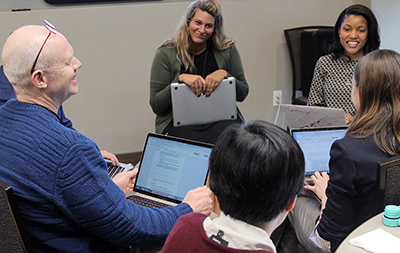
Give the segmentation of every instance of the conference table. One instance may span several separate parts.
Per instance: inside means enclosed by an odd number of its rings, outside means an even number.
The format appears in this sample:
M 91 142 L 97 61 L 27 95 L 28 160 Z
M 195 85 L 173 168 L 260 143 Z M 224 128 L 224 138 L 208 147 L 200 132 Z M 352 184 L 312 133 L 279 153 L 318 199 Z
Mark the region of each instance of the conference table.
M 353 232 L 348 235 L 345 239 L 339 246 L 335 252 L 336 253 L 359 253 L 357 252 L 363 253 L 367 252 L 367 251 L 363 249 L 349 244 L 349 240 L 379 228 L 381 228 L 385 231 L 399 238 L 400 238 L 400 227 L 389 227 L 384 225 L 381 218 L 384 213 L 383 212 L 368 220 L 355 229 Z
M 346 237 L 345 239 L 339 246 L 335 253 L 363 253 L 368 252 L 363 249 L 349 244 L 349 240 L 366 233 L 374 230 L 378 228 L 382 228 L 385 231 L 399 238 L 400 238 L 400 227 L 390 227 L 383 225 L 381 218 L 383 214 L 383 212 L 368 220 L 362 224 Z M 141 151 L 117 155 L 118 159 L 122 162 L 136 164 L 140 159 Z M 155 247 L 136 249 L 131 249 L 130 253 L 135 253 L 139 252 L 144 253 L 157 253 L 161 252 L 162 246 Z M 213 214 L 217 216 L 220 212 L 218 202 L 214 198 L 213 205 Z

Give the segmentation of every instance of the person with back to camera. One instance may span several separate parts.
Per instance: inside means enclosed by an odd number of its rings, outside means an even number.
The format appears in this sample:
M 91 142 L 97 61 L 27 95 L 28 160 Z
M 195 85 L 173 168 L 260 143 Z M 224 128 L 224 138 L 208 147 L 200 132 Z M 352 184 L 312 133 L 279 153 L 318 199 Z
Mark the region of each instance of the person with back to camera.
M 182 216 L 175 225 L 167 239 L 163 249 L 164 253 L 175 252 L 276 252 L 275 246 L 270 238 L 271 234 L 284 220 L 295 204 L 297 195 L 303 186 L 304 178 L 304 158 L 301 150 L 297 143 L 286 131 L 272 124 L 258 120 L 230 126 L 225 129 L 217 140 L 210 156 L 209 165 L 209 184 L 212 191 L 218 198 L 221 211 L 220 217 L 212 219 L 202 214 L 190 214 Z
M 316 172 L 312 177 L 314 181 L 315 186 L 305 186 L 305 189 L 313 191 L 321 200 L 321 206 L 315 199 L 302 196 L 298 197 L 296 206 L 288 216 L 291 221 L 300 242 L 311 252 L 318 252 L 313 242 L 328 252 L 334 252 L 342 241 L 357 227 L 370 218 L 382 211 L 377 206 L 378 194 L 376 190 L 376 176 L 377 162 L 399 154 L 400 132 L 400 55 L 396 52 L 389 50 L 375 50 L 362 58 L 356 66 L 353 80 L 352 99 L 355 107 L 358 111 L 344 138 L 333 143 L 330 154 L 331 158 L 329 164 L 330 174 Z M 319 217 L 319 222 L 315 225 Z
M 178 81 L 186 83 L 198 97 L 203 94 L 210 96 L 215 89 L 224 78 L 233 76 L 236 80 L 236 100 L 242 102 L 247 96 L 249 89 L 244 73 L 239 53 L 232 39 L 225 36 L 223 28 L 223 19 L 219 3 L 214 0 L 196 0 L 190 4 L 175 33 L 157 49 L 151 69 L 150 92 L 150 104 L 156 116 L 156 132 L 206 142 L 213 143 L 222 130 L 228 125 L 244 121 L 243 115 L 238 110 L 238 120 L 224 120 L 202 125 L 173 127 L 173 121 L 170 84 Z
M 63 125 L 57 113 L 61 105 L 70 97 L 78 92 L 76 74 L 82 63 L 73 55 L 73 49 L 65 37 L 54 29 L 50 23 L 44 26 L 25 26 L 18 29 L 9 36 L 3 48 L 2 59 L 5 74 L 15 90 L 17 100 L 12 99 L 0 108 L 0 179 L 12 187 L 23 220 L 35 252 L 129 252 L 129 248 L 162 245 L 176 221 L 181 215 L 194 211 L 210 215 L 212 207 L 211 192 L 206 186 L 189 191 L 180 205 L 161 209 L 154 209 L 138 206 L 126 199 L 123 189 L 131 191 L 137 171 L 123 172 L 117 175 L 113 182 L 109 177 L 106 164 L 98 148 L 94 142 L 75 130 Z
M 322 106 L 343 109 L 345 113 L 346 123 L 349 124 L 357 112 L 351 100 L 351 82 L 353 75 L 355 66 L 362 56 L 374 50 L 379 49 L 380 45 L 379 27 L 375 16 L 369 8 L 359 4 L 355 4 L 348 7 L 341 12 L 335 24 L 333 37 L 334 41 L 330 48 L 330 54 L 320 57 L 316 64 L 313 78 L 307 104 L 309 106 Z

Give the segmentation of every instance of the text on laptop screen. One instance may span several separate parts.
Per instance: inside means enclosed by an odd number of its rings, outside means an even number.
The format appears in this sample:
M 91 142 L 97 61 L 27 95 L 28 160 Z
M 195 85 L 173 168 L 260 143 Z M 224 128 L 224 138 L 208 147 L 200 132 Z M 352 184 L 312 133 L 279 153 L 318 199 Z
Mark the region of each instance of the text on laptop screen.
M 212 148 L 206 147 L 150 136 L 149 135 L 141 163 L 140 174 L 136 183 L 136 189 L 182 201 L 188 191 L 205 184 L 205 179 L 207 175 L 209 158 Z
M 298 143 L 304 154 L 305 162 L 305 175 L 312 175 L 316 171 L 324 171 L 328 173 L 329 169 L 330 149 L 334 141 L 341 139 L 345 136 L 347 129 L 332 129 L 326 130 L 316 129 L 314 130 L 310 130 L 298 131 L 292 132 L 293 136 Z

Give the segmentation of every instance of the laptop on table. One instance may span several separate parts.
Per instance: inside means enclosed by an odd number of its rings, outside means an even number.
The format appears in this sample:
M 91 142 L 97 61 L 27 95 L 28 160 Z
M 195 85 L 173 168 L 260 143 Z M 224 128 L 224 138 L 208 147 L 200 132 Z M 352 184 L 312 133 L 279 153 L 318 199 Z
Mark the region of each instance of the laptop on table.
M 311 179 L 310 177 L 317 171 L 321 172 L 325 172 L 329 173 L 329 167 L 330 153 L 331 147 L 334 141 L 341 139 L 345 136 L 347 130 L 347 126 L 336 126 L 332 127 L 325 127 L 303 128 L 290 129 L 292 135 L 299 145 L 303 152 L 305 160 L 305 180 L 309 183 Z
M 173 115 L 173 121 L 174 127 L 189 125 L 205 124 L 223 120 L 233 120 L 237 118 L 236 95 L 236 79 L 230 76 L 229 78 L 223 79 L 214 91 L 208 96 L 202 94 L 198 97 L 195 95 L 190 87 L 184 83 L 172 83 L 171 86 L 172 111 Z
M 153 133 L 149 133 L 146 139 L 136 180 L 133 191 L 127 194 L 127 198 L 139 205 L 150 207 L 162 208 L 168 206 L 173 206 L 181 203 L 188 191 L 205 185 L 208 177 L 208 160 L 213 147 L 213 144 L 204 143 L 181 138 Z

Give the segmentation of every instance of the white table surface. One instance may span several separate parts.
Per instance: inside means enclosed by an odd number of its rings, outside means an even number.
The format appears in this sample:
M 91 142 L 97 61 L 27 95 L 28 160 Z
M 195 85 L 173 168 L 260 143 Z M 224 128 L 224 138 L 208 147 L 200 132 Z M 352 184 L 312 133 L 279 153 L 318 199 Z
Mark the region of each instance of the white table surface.
M 349 252 L 353 253 L 361 252 L 359 253 L 364 253 L 368 252 L 363 249 L 349 244 L 349 240 L 366 233 L 374 230 L 378 228 L 381 228 L 387 232 L 399 238 L 400 238 L 400 227 L 389 227 L 384 225 L 382 221 L 382 217 L 384 213 L 383 212 L 379 214 L 378 214 L 362 224 L 346 237 L 346 238 L 339 246 L 335 252 L 336 253 L 349 253 Z M 400 248 L 399 251 L 400 253 Z

